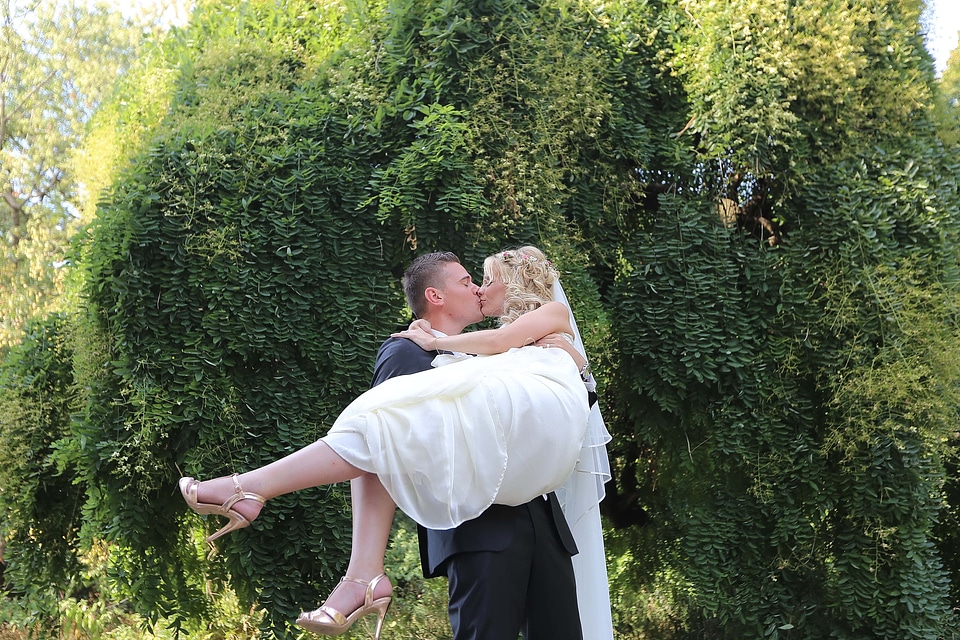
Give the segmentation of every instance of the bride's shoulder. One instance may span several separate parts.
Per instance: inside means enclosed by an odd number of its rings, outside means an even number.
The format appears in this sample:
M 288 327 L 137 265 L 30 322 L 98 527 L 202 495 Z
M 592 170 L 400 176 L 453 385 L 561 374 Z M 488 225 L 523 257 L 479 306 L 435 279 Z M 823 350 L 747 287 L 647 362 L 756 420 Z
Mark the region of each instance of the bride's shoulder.
M 554 314 L 567 314 L 567 307 L 564 303 L 557 301 L 550 301 L 543 304 L 540 309 L 546 310 Z

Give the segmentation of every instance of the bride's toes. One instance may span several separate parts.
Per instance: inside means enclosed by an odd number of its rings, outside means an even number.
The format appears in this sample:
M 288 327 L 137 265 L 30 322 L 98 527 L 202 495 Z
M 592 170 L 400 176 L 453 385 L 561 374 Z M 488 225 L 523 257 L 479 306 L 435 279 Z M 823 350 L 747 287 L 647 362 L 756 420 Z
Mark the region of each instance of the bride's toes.
M 197 495 L 198 501 L 202 503 L 222 505 L 233 495 L 234 491 L 232 484 L 228 478 L 217 478 L 212 480 L 200 481 L 197 487 Z

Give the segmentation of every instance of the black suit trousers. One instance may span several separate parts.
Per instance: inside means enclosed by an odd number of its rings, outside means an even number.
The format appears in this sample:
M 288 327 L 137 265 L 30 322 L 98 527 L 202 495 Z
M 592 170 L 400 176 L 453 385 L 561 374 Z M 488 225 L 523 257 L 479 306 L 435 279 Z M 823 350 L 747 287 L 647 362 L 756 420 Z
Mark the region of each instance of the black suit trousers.
M 514 535 L 505 548 L 497 551 L 474 551 L 452 555 L 442 567 L 449 580 L 449 614 L 455 640 L 516 640 L 521 632 L 525 640 L 582 640 L 574 574 L 570 557 L 557 531 L 550 503 L 541 497 L 525 505 L 509 508 L 513 516 Z

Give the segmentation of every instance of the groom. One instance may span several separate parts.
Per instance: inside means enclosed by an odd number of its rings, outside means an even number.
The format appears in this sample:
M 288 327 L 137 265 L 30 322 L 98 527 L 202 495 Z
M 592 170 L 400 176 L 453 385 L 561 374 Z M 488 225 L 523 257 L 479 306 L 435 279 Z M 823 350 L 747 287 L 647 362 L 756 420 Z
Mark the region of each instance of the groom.
M 519 506 L 493 505 L 478 517 L 450 530 L 430 530 L 418 527 L 423 575 L 428 578 L 448 577 L 450 621 L 454 640 L 516 640 L 521 631 L 525 640 L 583 640 L 571 557 L 578 551 L 554 493 Z M 455 254 L 440 252 L 417 257 L 404 274 L 403 285 L 408 304 L 417 317 L 429 321 L 433 329 L 447 335 L 460 334 L 464 328 L 483 319 L 476 285 Z M 381 345 L 376 361 L 373 386 L 392 377 L 430 369 L 437 352 L 427 352 L 409 340 L 391 337 Z M 354 491 L 364 491 L 364 478 L 354 481 Z

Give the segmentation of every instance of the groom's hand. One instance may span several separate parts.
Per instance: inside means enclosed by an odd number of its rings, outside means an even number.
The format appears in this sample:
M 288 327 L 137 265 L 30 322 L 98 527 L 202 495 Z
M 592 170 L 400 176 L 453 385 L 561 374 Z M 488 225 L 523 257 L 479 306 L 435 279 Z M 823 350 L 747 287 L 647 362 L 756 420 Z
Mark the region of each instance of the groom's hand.
M 535 342 L 534 345 L 546 348 L 558 348 L 563 350 L 568 353 L 577 365 L 578 369 L 582 368 L 587 361 L 576 349 L 573 345 L 564 335 L 557 333 L 553 333 L 545 336 Z

